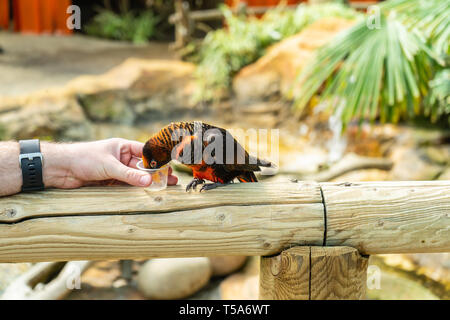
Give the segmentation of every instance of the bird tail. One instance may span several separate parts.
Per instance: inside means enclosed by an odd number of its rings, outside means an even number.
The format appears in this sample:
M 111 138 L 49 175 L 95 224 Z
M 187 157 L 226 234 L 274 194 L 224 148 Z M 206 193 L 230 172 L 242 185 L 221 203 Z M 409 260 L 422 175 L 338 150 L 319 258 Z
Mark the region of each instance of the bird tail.
M 254 182 L 258 182 L 258 181 L 255 175 L 252 171 L 248 171 L 237 177 L 239 181 L 243 183 Z

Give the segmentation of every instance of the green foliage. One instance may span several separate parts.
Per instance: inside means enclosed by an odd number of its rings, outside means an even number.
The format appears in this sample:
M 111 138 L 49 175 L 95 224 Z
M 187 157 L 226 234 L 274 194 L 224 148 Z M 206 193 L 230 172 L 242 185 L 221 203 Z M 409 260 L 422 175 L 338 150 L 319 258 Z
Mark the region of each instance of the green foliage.
M 86 33 L 90 35 L 105 38 L 119 40 L 131 41 L 135 43 L 144 43 L 156 35 L 156 25 L 161 21 L 158 17 L 154 15 L 152 11 L 147 10 L 139 14 L 136 14 L 130 11 L 120 14 L 118 14 L 108 10 L 101 10 L 98 15 L 94 17 L 93 21 L 85 27 Z
M 444 114 L 448 107 L 443 107 L 446 101 L 441 99 L 438 79 L 432 81 L 434 74 L 446 66 L 445 56 L 448 55 L 450 26 L 448 17 L 450 13 L 450 0 L 393 0 L 382 5 L 378 28 L 369 29 L 364 19 L 352 28 L 338 36 L 330 43 L 319 49 L 312 63 L 302 70 L 298 80 L 301 84 L 299 92 L 294 92 L 297 109 L 303 109 L 314 95 L 320 94 L 320 101 L 341 114 L 342 120 L 345 125 L 355 118 L 361 121 L 365 119 L 375 120 L 379 117 L 383 121 L 397 122 L 401 117 L 412 117 L 416 115 L 428 114 L 435 120 Z M 430 85 L 434 86 L 435 98 L 430 98 L 428 105 L 425 100 L 430 91 Z M 339 105 L 344 105 L 340 111 Z
M 450 124 L 450 69 L 447 68 L 438 72 L 435 77 L 430 83 L 430 93 L 427 100 L 425 104 L 425 115 L 430 116 L 433 121 L 435 121 L 440 118 L 447 117 Z
M 196 74 L 198 81 L 199 89 L 195 98 L 197 101 L 213 99 L 229 89 L 233 75 L 245 66 L 255 61 L 265 53 L 265 49 L 272 44 L 297 33 L 310 24 L 319 19 L 326 16 L 337 16 L 351 19 L 359 15 L 355 11 L 340 4 L 331 4 L 312 6 L 299 5 L 296 10 L 282 10 L 282 6 L 268 11 L 262 18 L 248 17 L 233 14 L 229 8 L 225 6 L 220 7 L 225 17 L 226 28 L 221 29 L 208 33 L 200 47 L 197 58 L 198 66 Z

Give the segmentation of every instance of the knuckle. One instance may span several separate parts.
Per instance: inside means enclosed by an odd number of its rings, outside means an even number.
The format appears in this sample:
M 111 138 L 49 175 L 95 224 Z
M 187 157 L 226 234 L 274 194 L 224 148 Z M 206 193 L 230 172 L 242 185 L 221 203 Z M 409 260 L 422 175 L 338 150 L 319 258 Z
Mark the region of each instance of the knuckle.
M 133 170 L 129 169 L 128 169 L 126 173 L 126 175 L 127 179 L 131 180 L 135 180 L 139 178 L 141 176 L 138 173 Z

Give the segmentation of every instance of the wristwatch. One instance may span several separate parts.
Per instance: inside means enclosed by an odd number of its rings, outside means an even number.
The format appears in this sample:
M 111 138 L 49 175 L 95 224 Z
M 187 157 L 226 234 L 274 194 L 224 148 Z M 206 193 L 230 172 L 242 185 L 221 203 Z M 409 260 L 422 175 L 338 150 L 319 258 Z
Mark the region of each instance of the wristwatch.
M 31 140 L 23 140 L 19 141 L 20 149 L 19 161 L 22 172 L 23 182 L 22 188 L 22 192 L 37 191 L 44 189 L 43 176 L 43 159 L 42 154 L 40 151 L 40 141 L 36 139 Z

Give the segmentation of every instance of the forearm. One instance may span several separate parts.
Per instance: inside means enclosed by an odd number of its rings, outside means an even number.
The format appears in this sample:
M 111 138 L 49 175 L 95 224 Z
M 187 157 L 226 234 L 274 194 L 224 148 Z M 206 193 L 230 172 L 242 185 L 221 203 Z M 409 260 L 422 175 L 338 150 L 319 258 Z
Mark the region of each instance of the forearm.
M 20 146 L 18 142 L 0 142 L 0 196 L 11 195 L 20 192 L 22 187 L 22 173 L 19 163 Z M 45 187 L 59 187 L 64 181 L 68 179 L 68 173 L 67 169 L 69 166 L 68 159 L 64 157 L 66 145 L 60 144 L 41 142 L 41 151 L 43 155 L 43 180 Z
M 112 180 L 124 182 L 134 186 L 147 187 L 151 184 L 151 177 L 148 173 L 137 170 L 136 164 L 142 156 L 143 143 L 117 138 L 92 142 L 68 143 L 61 144 L 55 143 L 41 142 L 41 152 L 43 156 L 43 181 L 45 187 L 66 188 L 76 188 L 86 185 L 96 184 L 100 182 Z M 0 196 L 10 195 L 20 192 L 22 187 L 22 173 L 19 163 L 20 146 L 18 142 L 0 142 Z M 169 176 L 168 181 L 169 185 L 174 185 L 178 182 L 169 169 Z
M 20 192 L 22 185 L 22 175 L 21 170 L 19 164 L 19 160 L 20 148 L 18 142 L 1 142 L 0 145 L 0 196 L 11 195 Z

